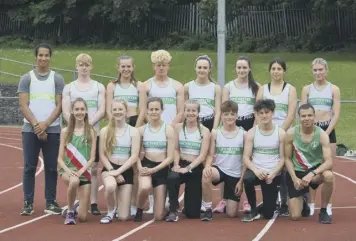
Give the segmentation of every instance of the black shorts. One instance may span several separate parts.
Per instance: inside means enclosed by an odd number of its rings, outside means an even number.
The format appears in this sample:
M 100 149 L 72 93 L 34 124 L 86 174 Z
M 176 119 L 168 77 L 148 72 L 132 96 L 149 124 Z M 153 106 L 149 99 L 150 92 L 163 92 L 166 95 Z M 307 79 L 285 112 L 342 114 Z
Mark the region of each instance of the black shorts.
M 157 172 L 153 173 L 151 177 L 152 181 L 152 187 L 154 188 L 161 185 L 167 185 L 167 179 L 168 175 L 169 167 L 167 166 Z M 154 162 L 144 157 L 142 161 L 141 162 L 142 167 L 153 168 L 159 165 L 161 163 L 157 162 Z
M 120 186 L 128 184 L 132 184 L 134 183 L 133 179 L 134 180 L 133 168 L 131 167 L 121 174 L 123 177 L 125 181 L 124 183 L 117 183 L 118 186 Z M 118 165 L 114 163 L 110 162 L 110 163 L 114 169 L 115 170 L 119 169 L 122 165 Z M 103 166 L 102 172 L 104 172 L 109 171 L 104 167 Z
M 207 128 L 208 128 L 210 132 L 213 128 L 214 126 L 214 115 L 209 115 L 211 116 L 201 117 L 200 120 L 201 124 Z
M 80 180 L 79 185 L 79 186 L 83 186 L 89 184 L 91 184 L 91 181 L 84 181 Z
M 216 186 L 221 183 L 224 182 L 224 194 L 223 198 L 227 200 L 232 200 L 238 202 L 240 202 L 240 197 L 235 195 L 235 189 L 236 185 L 240 179 L 240 178 L 233 177 L 226 174 L 218 167 L 214 165 L 212 167 L 217 169 L 219 173 L 220 178 L 219 180 L 212 183 L 215 187 Z
M 303 188 L 305 189 L 297 190 L 295 189 L 293 181 L 288 171 L 286 174 L 286 183 L 288 190 L 289 198 L 293 198 L 300 197 L 309 192 L 309 188 L 307 187 Z M 295 171 L 296 176 L 301 179 L 313 170 L 317 169 L 320 165 L 318 165 L 306 171 L 300 172 L 302 171 Z M 316 189 L 317 189 L 320 184 L 321 183 L 310 183 L 309 186 L 310 187 L 315 190 Z
M 95 161 L 93 162 L 98 163 L 100 159 L 99 156 L 99 136 L 97 137 L 96 146 L 95 157 Z
M 139 115 L 134 115 L 136 116 L 132 116 L 128 118 L 128 124 L 133 127 L 135 127 L 137 122 L 138 116 Z
M 316 122 L 315 125 L 320 127 L 321 128 L 325 131 L 328 129 L 330 122 L 331 121 L 325 121 L 323 122 Z M 337 143 L 336 140 L 336 136 L 335 129 L 333 129 L 329 135 L 329 139 L 330 143 Z
M 253 112 L 252 114 L 245 116 L 238 117 L 238 119 L 236 121 L 236 125 L 243 128 L 246 131 L 250 130 L 253 127 L 255 119 Z

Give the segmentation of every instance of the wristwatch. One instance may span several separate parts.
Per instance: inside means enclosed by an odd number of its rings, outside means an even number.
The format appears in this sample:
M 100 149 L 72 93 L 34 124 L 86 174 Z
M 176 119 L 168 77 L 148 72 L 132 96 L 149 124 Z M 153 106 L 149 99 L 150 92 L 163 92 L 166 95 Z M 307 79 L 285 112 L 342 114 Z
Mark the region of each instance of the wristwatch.
M 191 165 L 189 165 L 186 167 L 189 173 L 192 173 L 192 169 Z
M 317 175 L 314 171 L 313 169 L 311 172 L 311 174 L 312 172 L 315 177 Z

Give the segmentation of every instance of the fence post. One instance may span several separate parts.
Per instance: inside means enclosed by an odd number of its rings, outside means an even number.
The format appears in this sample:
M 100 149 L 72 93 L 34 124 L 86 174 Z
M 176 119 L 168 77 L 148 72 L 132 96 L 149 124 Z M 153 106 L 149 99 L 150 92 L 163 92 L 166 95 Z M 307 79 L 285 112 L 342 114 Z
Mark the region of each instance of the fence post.
M 286 15 L 286 6 L 285 8 L 286 3 L 283 3 L 283 13 L 284 17 L 283 15 L 284 23 L 284 27 L 285 37 L 288 38 L 287 22 Z

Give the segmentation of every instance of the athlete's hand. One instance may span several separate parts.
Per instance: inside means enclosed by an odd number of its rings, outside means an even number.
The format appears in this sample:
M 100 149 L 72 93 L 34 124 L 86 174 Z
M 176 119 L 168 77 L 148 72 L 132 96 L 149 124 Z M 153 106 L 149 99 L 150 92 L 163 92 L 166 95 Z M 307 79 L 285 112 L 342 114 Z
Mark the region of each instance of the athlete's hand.
M 85 170 L 84 171 L 82 167 L 77 173 L 78 173 L 79 177 L 82 176 Z
M 49 125 L 48 126 L 47 122 L 43 121 L 45 122 L 41 122 L 37 123 L 34 127 L 34 131 L 36 135 L 37 134 L 38 135 L 43 133 L 44 132 L 45 132 Z
M 47 136 L 48 136 L 46 132 L 42 132 L 42 133 L 37 135 L 38 139 L 40 139 L 42 141 L 47 141 Z
M 115 178 L 117 182 L 117 183 L 121 184 L 119 183 L 125 183 L 125 180 L 123 176 L 121 175 L 119 175 Z
M 172 169 L 172 171 L 177 172 L 178 172 L 181 167 L 179 166 L 181 165 L 174 165 Z
M 235 194 L 236 196 L 240 196 L 242 194 L 243 190 L 243 183 L 241 180 L 236 184 L 235 189 Z
M 308 187 L 314 176 L 312 172 L 309 172 L 307 175 L 302 178 L 302 184 L 304 187 Z
M 79 173 L 75 171 L 71 170 L 68 172 L 69 177 L 80 177 Z
M 177 172 L 182 174 L 186 174 L 188 171 L 189 170 L 185 167 L 186 168 L 180 168 Z
M 153 174 L 154 172 L 155 174 L 155 169 L 153 168 L 149 168 L 145 167 L 141 169 L 141 173 L 139 173 L 143 176 L 149 176 Z
M 259 169 L 255 169 L 257 170 L 254 172 L 257 177 L 261 180 L 265 180 L 268 176 L 269 175 L 265 172 Z
M 298 178 L 295 178 L 293 181 L 295 189 L 297 190 L 301 190 L 305 187 L 302 185 L 302 180 Z
M 271 184 L 273 181 L 276 175 L 273 173 L 272 174 L 268 174 L 267 178 L 265 180 L 266 184 Z
M 212 167 L 210 166 L 208 166 L 204 168 L 203 171 L 203 176 L 206 178 L 211 178 L 212 176 Z

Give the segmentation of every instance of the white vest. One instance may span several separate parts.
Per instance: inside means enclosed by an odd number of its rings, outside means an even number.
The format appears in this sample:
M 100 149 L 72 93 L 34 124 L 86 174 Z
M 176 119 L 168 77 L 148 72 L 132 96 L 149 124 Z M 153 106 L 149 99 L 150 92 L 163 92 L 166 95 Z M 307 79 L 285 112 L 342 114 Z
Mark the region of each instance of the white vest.
M 189 90 L 189 99 L 192 99 L 198 101 L 200 105 L 200 110 L 199 117 L 201 117 L 199 118 L 206 117 L 213 115 L 215 111 L 215 84 L 212 82 L 206 85 L 202 86 L 196 84 L 195 80 L 193 80 L 189 82 L 188 92 Z
M 275 169 L 277 165 L 280 160 L 280 149 L 279 130 L 279 126 L 274 124 L 274 129 L 273 133 L 269 135 L 265 135 L 260 132 L 258 124 L 256 125 L 254 137 L 253 147 L 252 162 L 255 167 L 270 173 Z
M 223 129 L 217 129 L 216 144 L 216 158 L 215 165 L 222 171 L 226 174 L 232 177 L 237 177 L 237 178 L 241 176 L 242 168 L 242 159 L 243 153 L 244 135 L 243 137 L 244 131 L 240 127 L 235 137 L 229 138 L 225 137 L 223 133 L 222 134 Z
M 132 84 L 130 84 L 128 88 L 122 88 L 120 84 L 118 83 L 114 83 L 114 91 L 113 98 L 116 99 L 122 100 L 127 102 L 128 106 L 131 107 L 137 108 L 138 106 L 139 97 L 137 88 Z
M 273 123 L 279 126 L 282 126 L 283 122 L 286 120 L 288 112 L 289 94 L 290 84 L 287 83 L 285 87 L 281 93 L 277 95 L 272 95 L 269 90 L 268 88 L 268 84 L 264 85 L 263 95 L 263 99 L 270 99 L 274 100 L 276 106 L 275 111 L 273 117 Z
M 29 72 L 31 78 L 30 82 L 29 97 L 29 108 L 37 121 L 42 122 L 47 120 L 50 116 L 56 107 L 56 102 L 55 83 L 54 78 L 55 72 L 51 70 L 47 79 L 43 81 L 38 80 L 33 70 Z M 61 123 L 58 117 L 54 122 L 49 125 L 51 126 L 56 126 Z M 30 123 L 25 117 L 23 122 Z
M 154 78 L 152 78 L 149 80 L 151 84 L 151 88 L 148 95 L 150 97 L 158 97 L 162 99 L 164 105 L 163 108 L 162 116 L 162 120 L 168 124 L 171 124 L 176 117 L 177 113 L 177 94 L 175 89 L 173 85 L 173 81 L 170 77 L 168 83 L 169 84 L 165 87 L 160 87 L 155 83 Z
M 235 80 L 233 80 L 228 83 L 229 95 L 229 99 L 233 101 L 238 104 L 238 116 L 240 117 L 244 116 L 248 116 L 254 113 L 253 107 L 256 101 L 256 97 L 253 93 L 251 88 L 247 87 L 248 88 L 238 88 L 236 85 Z
M 131 127 L 130 125 L 126 125 L 126 129 L 124 133 L 120 136 L 121 135 L 116 134 L 116 145 L 113 149 L 112 153 L 111 158 L 116 159 L 129 159 L 131 155 L 131 147 L 132 139 L 130 135 L 130 131 Z
M 329 83 L 321 90 L 316 89 L 313 83 L 309 85 L 309 89 L 308 102 L 310 104 L 314 107 L 316 111 L 326 111 L 330 112 L 332 111 L 333 101 L 332 87 L 331 83 Z
M 72 104 L 78 97 L 82 98 L 86 101 L 88 108 L 88 113 L 89 119 L 93 117 L 98 110 L 99 106 L 99 97 L 99 84 L 96 80 L 91 80 L 91 88 L 87 90 L 83 91 L 79 90 L 75 85 L 76 81 L 71 82 L 69 88 L 69 93 Z M 99 136 L 100 130 L 100 123 L 98 122 L 94 127 L 96 131 L 96 132 Z
M 185 126 L 185 130 L 183 132 L 183 127 L 181 130 L 179 134 L 179 142 L 180 152 L 184 154 L 196 156 L 196 157 L 199 156 L 201 148 L 202 138 L 201 134 L 198 128 L 197 129 L 197 130 L 193 132 L 189 132 Z
M 163 121 L 161 128 L 157 131 L 155 132 L 151 131 L 151 128 L 149 123 L 146 124 L 143 135 L 143 143 L 144 151 L 147 152 L 159 153 L 163 153 L 167 152 L 167 144 L 166 129 L 166 125 Z

